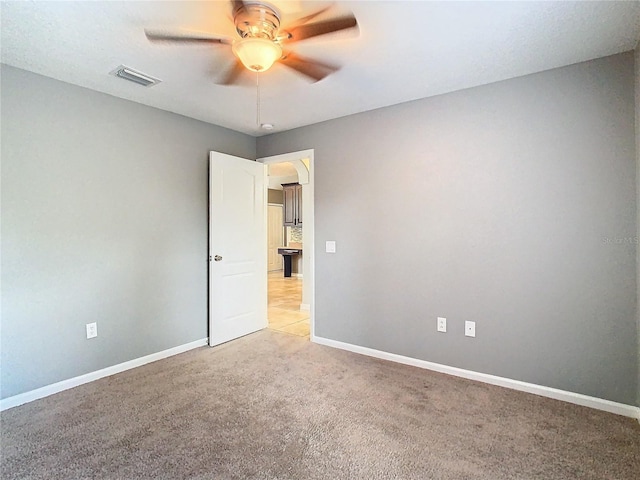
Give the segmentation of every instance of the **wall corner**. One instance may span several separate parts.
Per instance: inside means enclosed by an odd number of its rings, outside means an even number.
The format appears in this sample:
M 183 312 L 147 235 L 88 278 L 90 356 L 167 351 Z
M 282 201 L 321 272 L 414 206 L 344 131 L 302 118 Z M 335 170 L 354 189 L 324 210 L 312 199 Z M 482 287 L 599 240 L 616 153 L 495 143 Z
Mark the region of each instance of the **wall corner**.
M 636 45 L 634 53 L 634 71 L 635 105 L 635 115 L 636 179 L 636 240 L 640 237 L 640 40 Z M 640 408 L 640 304 L 640 249 L 636 241 L 636 286 L 637 290 L 636 297 L 636 320 L 637 326 L 636 330 L 637 336 L 637 360 L 638 360 L 636 385 L 637 389 L 636 404 Z

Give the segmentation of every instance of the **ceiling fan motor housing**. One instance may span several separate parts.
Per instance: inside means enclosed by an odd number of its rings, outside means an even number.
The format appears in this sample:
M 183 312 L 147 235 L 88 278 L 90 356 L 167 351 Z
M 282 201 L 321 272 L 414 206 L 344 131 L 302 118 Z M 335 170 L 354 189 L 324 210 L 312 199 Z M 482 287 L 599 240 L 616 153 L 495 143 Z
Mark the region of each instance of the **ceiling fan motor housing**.
M 245 3 L 234 12 L 234 24 L 239 35 L 243 38 L 251 37 L 268 39 L 273 41 L 277 38 L 277 34 L 280 26 L 280 16 L 277 10 L 273 7 L 264 3 Z
M 285 31 L 280 31 L 281 21 L 280 11 L 272 5 L 259 0 L 232 0 L 233 10 L 233 21 L 238 35 L 236 39 L 214 35 L 204 35 L 200 32 L 186 33 L 156 32 L 145 29 L 145 34 L 151 42 L 185 42 L 202 44 L 225 45 L 231 44 L 231 51 L 238 59 L 227 72 L 220 84 L 229 85 L 235 82 L 242 71 L 242 66 L 253 72 L 261 73 L 267 71 L 276 61 L 283 65 L 315 81 L 321 80 L 340 68 L 300 56 L 289 50 L 283 56 L 283 42 L 287 45 L 303 40 L 349 29 L 357 29 L 357 22 L 353 14 L 347 14 L 327 19 L 314 20 L 329 10 L 330 6 L 326 6 L 299 19 L 293 24 L 288 24 Z

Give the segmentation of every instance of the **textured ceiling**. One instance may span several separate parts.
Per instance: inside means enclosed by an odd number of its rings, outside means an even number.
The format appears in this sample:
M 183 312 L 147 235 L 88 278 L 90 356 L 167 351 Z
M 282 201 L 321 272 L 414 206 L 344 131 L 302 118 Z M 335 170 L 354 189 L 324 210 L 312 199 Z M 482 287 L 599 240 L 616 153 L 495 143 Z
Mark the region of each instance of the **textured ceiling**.
M 359 112 L 554 68 L 633 49 L 640 37 L 640 2 L 426 2 L 338 1 L 329 13 L 353 12 L 359 21 L 360 33 L 310 39 L 296 44 L 295 52 L 344 67 L 340 71 L 317 83 L 312 83 L 279 65 L 260 76 L 261 123 L 273 123 L 277 132 Z M 2 62 L 47 76 L 257 136 L 267 134 L 256 126 L 256 79 L 249 74 L 240 86 L 221 86 L 213 83 L 233 61 L 229 46 L 152 44 L 145 39 L 144 28 L 181 28 L 234 36 L 229 1 L 50 2 L 1 2 L 1 38 Z M 107 75 L 121 63 L 164 80 L 156 87 L 146 88 Z M 271 2 L 283 11 L 284 23 L 323 7 L 327 2 Z

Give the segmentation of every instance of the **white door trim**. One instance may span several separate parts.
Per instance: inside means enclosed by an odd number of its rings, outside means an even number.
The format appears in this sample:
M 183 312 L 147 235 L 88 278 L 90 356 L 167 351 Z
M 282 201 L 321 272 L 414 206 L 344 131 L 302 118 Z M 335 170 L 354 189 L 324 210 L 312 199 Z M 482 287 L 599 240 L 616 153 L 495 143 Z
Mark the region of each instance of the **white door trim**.
M 259 158 L 256 161 L 266 164 L 271 164 L 285 162 L 291 162 L 298 172 L 299 183 L 303 186 L 303 268 L 304 275 L 303 292 L 303 304 L 309 306 L 310 316 L 310 337 L 313 342 L 315 335 L 315 258 L 314 249 L 315 239 L 314 216 L 315 205 L 314 186 L 314 149 L 309 149 L 272 156 Z M 306 166 L 304 160 L 308 160 L 309 167 Z

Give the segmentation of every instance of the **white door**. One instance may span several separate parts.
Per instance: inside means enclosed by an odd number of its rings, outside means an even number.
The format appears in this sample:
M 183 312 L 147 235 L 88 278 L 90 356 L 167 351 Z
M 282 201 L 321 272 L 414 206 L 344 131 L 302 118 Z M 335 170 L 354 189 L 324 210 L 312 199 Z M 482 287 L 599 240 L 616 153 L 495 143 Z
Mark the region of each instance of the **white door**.
M 283 223 L 283 207 L 280 205 L 268 205 L 268 271 L 282 270 L 283 266 L 283 256 L 277 253 L 279 248 L 284 246 Z
M 209 229 L 210 233 L 209 306 L 209 345 L 214 346 L 267 327 L 267 259 L 266 236 L 266 168 L 264 164 L 215 152 L 210 152 L 210 192 Z

